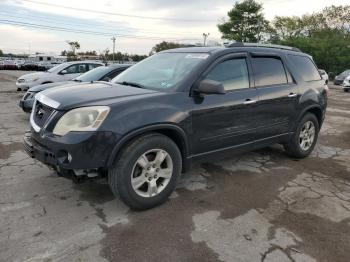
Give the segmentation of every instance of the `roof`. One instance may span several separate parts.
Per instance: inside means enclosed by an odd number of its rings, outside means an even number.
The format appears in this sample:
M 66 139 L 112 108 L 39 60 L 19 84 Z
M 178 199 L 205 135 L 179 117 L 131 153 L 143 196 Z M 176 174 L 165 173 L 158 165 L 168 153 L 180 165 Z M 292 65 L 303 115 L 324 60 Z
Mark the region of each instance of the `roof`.
M 226 47 L 219 46 L 215 47 L 189 47 L 173 49 L 167 50 L 162 52 L 195 53 L 212 53 L 223 52 L 226 50 L 233 50 L 239 52 L 241 52 L 249 50 L 255 52 L 263 51 L 272 52 L 270 51 L 279 52 L 297 52 L 301 54 L 304 54 L 298 49 L 293 47 L 277 45 L 264 44 L 244 43 L 235 43 Z

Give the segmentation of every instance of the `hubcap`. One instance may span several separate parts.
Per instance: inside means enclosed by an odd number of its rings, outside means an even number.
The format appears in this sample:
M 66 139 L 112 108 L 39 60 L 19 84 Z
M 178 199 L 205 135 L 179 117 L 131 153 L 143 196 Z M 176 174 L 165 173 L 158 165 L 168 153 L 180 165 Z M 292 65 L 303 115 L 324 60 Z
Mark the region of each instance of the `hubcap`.
M 306 151 L 310 149 L 313 144 L 315 137 L 315 127 L 313 122 L 312 121 L 309 121 L 305 122 L 302 128 L 299 136 L 299 140 L 300 146 L 303 151 Z
M 139 157 L 134 165 L 131 176 L 131 183 L 132 187 L 139 196 L 146 197 L 153 197 L 157 195 L 166 188 L 172 176 L 173 172 L 173 164 L 172 159 L 168 153 L 164 150 L 160 149 L 153 149 L 146 152 Z

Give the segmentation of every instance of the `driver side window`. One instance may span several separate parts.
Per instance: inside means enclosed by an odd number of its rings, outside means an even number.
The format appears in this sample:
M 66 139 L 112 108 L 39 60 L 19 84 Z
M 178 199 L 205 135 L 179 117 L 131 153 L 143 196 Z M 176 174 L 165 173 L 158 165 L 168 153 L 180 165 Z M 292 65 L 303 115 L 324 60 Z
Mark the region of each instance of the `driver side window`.
M 249 88 L 249 77 L 248 72 L 247 63 L 245 58 L 236 58 L 234 59 L 226 60 L 216 65 L 209 73 L 205 78 L 205 79 L 209 80 L 213 80 L 222 83 L 226 91 L 230 91 L 232 90 Z
M 79 72 L 78 69 L 78 65 L 74 65 L 70 66 L 63 70 L 64 71 L 66 71 L 66 74 L 74 74 Z

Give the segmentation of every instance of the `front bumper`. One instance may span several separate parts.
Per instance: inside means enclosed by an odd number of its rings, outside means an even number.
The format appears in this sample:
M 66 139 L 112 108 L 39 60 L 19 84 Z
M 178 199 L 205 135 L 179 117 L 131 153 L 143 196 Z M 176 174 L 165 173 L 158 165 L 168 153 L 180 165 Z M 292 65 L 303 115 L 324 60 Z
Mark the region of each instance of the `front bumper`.
M 18 91 L 22 90 L 26 90 L 38 84 L 34 82 L 16 82 L 16 86 Z
M 344 80 L 340 79 L 335 79 L 334 82 L 335 85 L 342 85 Z
M 114 133 L 102 131 L 90 132 L 72 132 L 64 136 L 60 137 L 49 134 L 40 134 L 33 131 L 26 132 L 23 139 L 24 149 L 30 157 L 34 158 L 47 165 L 56 169 L 69 170 L 81 170 L 105 168 L 107 165 L 108 159 L 117 141 L 117 137 Z
M 19 102 L 19 107 L 21 107 L 24 112 L 30 113 L 32 109 L 34 103 L 34 99 L 29 99 L 25 100 L 21 99 Z

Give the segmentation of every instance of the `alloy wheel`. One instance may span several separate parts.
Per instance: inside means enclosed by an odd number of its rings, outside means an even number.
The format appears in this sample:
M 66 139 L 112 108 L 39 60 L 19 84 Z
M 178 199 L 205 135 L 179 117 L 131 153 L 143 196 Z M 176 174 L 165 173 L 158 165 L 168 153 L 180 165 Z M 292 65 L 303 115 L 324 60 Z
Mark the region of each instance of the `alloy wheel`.
M 153 149 L 146 152 L 139 157 L 134 165 L 131 175 L 131 183 L 132 187 L 137 194 L 142 197 L 153 197 L 157 195 L 164 190 L 170 181 L 173 173 L 173 162 L 171 156 L 165 150 L 161 149 Z

